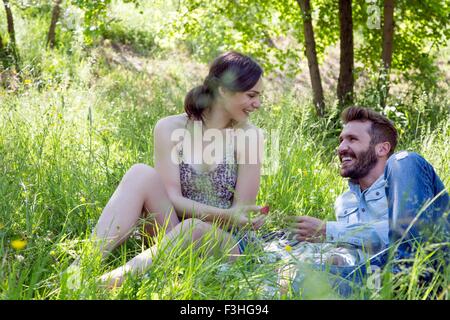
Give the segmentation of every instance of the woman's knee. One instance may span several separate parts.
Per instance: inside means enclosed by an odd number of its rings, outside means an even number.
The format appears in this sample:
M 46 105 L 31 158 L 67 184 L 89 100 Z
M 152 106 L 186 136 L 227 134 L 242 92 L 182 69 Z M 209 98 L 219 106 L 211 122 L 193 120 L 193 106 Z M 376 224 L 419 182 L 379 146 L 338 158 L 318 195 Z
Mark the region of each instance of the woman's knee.
M 152 167 L 145 164 L 139 163 L 140 164 L 135 164 L 131 166 L 131 167 L 124 176 L 123 181 L 124 182 L 132 181 L 134 183 L 132 184 L 141 183 L 150 185 L 151 184 L 160 182 L 160 178 L 158 172 Z
M 137 163 L 137 164 L 132 165 L 128 171 L 131 175 L 139 175 L 141 176 L 152 175 L 156 173 L 156 170 L 152 167 L 146 164 L 141 163 Z

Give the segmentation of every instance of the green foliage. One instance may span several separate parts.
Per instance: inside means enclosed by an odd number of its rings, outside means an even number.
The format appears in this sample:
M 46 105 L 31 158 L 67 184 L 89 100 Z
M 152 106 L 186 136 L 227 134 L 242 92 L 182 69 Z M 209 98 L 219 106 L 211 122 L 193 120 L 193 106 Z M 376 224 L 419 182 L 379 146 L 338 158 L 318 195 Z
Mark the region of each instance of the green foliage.
M 288 72 L 292 71 L 292 62 L 298 59 L 299 49 L 292 43 L 288 46 L 277 45 L 275 40 L 280 37 L 291 36 L 295 38 L 298 34 L 298 29 L 292 27 L 301 25 L 299 19 L 300 11 L 295 0 L 279 2 L 259 0 L 260 1 L 227 1 L 223 2 L 217 1 L 181 1 L 177 14 L 172 20 L 172 24 L 168 24 L 170 33 L 175 39 L 186 43 L 191 53 L 205 61 L 209 61 L 220 52 L 232 49 L 245 52 L 254 56 L 259 59 L 268 71 L 276 68 Z
M 209 61 L 219 53 L 231 49 L 242 51 L 252 55 L 260 61 L 268 72 L 275 71 L 282 71 L 284 75 L 295 76 L 299 70 L 299 63 L 303 58 L 303 25 L 299 6 L 296 0 L 280 1 L 259 0 L 255 1 L 209 1 L 187 0 L 166 3 L 167 10 L 173 10 L 160 21 L 161 26 L 157 30 L 145 31 L 125 27 L 117 22 L 119 18 L 110 16 L 111 5 L 118 5 L 110 0 L 71 0 L 70 4 L 82 10 L 84 43 L 90 45 L 100 36 L 132 44 L 137 51 L 147 53 L 154 44 L 164 48 L 163 43 L 172 42 L 172 46 L 177 46 L 181 41 L 192 54 L 204 62 Z M 405 79 L 427 91 L 432 90 L 437 80 L 437 69 L 434 64 L 436 52 L 446 43 L 449 37 L 448 18 L 449 6 L 447 2 L 438 0 L 426 1 L 395 1 L 395 41 L 392 68 L 400 72 Z M 371 21 L 375 18 L 382 22 L 383 4 L 380 0 L 373 4 L 359 0 L 353 2 L 353 18 L 355 39 L 355 52 L 356 64 L 363 66 L 356 69 L 358 75 L 363 71 L 375 72 L 380 66 L 382 23 L 377 27 L 370 26 Z M 336 44 L 339 38 L 338 9 L 337 1 L 325 0 L 316 0 L 311 3 L 317 50 L 319 60 L 323 61 L 325 52 L 329 47 Z M 30 18 L 43 14 L 50 18 L 52 1 L 45 1 L 30 5 L 17 6 L 27 12 Z M 128 0 L 124 3 L 132 3 L 142 14 L 149 4 L 136 0 Z M 63 36 L 70 30 L 66 28 L 59 33 Z
M 107 16 L 107 10 L 112 0 L 98 0 L 94 1 L 90 0 L 71 0 L 71 3 L 84 11 L 84 28 L 85 40 L 87 44 L 91 44 L 93 40 L 93 36 L 97 35 L 105 30 L 107 23 L 108 25 Z
M 339 11 L 338 7 L 339 1 L 321 0 L 315 1 L 311 1 L 316 18 L 313 14 L 313 22 L 315 22 L 314 29 L 316 42 L 316 46 L 318 54 L 319 59 L 323 61 L 324 55 L 325 50 L 331 45 L 336 44 L 339 40 Z
M 395 123 L 399 131 L 402 141 L 418 141 L 417 139 L 431 131 L 433 131 L 444 121 L 449 117 L 450 113 L 448 96 L 438 91 L 440 90 L 427 91 L 417 88 L 413 88 L 406 92 L 393 94 L 385 108 L 380 108 L 380 92 L 377 86 L 377 75 L 373 75 L 372 79 L 355 101 L 355 105 L 368 106 L 385 115 Z
M 204 61 L 209 61 L 220 52 L 231 49 L 240 50 L 253 55 L 259 59 L 267 70 L 283 70 L 285 74 L 295 75 L 298 70 L 297 61 L 301 60 L 303 48 L 303 26 L 299 6 L 296 1 L 208 1 L 186 0 L 180 2 L 178 13 L 173 20 L 171 34 L 175 39 L 185 41 L 191 52 Z M 424 85 L 424 89 L 430 90 L 436 82 L 436 68 L 433 64 L 437 50 L 449 39 L 448 17 L 449 5 L 446 1 L 434 0 L 432 1 L 396 1 L 395 14 L 395 42 L 392 67 L 413 83 Z M 378 1 L 373 4 L 363 0 L 353 1 L 353 19 L 355 38 L 355 62 L 363 64 L 362 70 L 374 72 L 380 69 L 383 9 L 383 1 Z M 338 1 L 328 0 L 311 1 L 318 59 L 323 61 L 325 50 L 339 41 Z M 377 27 L 375 21 L 380 22 Z
M 0 62 L 2 63 L 0 66 L 4 69 L 6 69 L 14 65 L 15 60 L 15 50 L 16 50 L 8 41 L 7 45 L 3 44 L 3 50 L 0 50 Z
M 448 26 L 450 7 L 448 1 L 433 0 L 429 1 L 409 1 L 404 0 L 395 2 L 394 19 L 395 23 L 394 30 L 394 47 L 392 68 L 398 71 L 414 84 L 423 85 L 425 90 L 431 90 L 436 83 L 436 68 L 434 62 L 436 52 L 445 45 L 450 37 L 450 30 Z M 381 65 L 380 60 L 382 40 L 382 29 L 369 28 L 367 24 L 369 20 L 368 10 L 369 4 L 363 0 L 354 2 L 353 15 L 355 29 L 361 31 L 360 47 L 355 52 L 355 58 L 363 64 L 365 69 L 377 70 Z M 379 8 L 382 20 L 383 8 L 382 1 L 375 2 Z
M 142 55 L 149 55 L 156 49 L 156 45 L 153 32 L 149 32 L 151 31 L 128 28 L 121 23 L 113 22 L 108 25 L 108 27 L 100 34 L 105 39 L 109 39 L 115 44 L 121 44 L 125 45 L 130 46 L 133 51 L 138 53 Z
M 96 36 L 104 33 L 108 27 L 111 22 L 111 20 L 108 15 L 108 10 L 112 2 L 111 0 L 71 0 L 71 4 L 74 5 L 83 10 L 84 14 L 84 20 L 83 25 L 86 44 L 91 45 Z M 140 0 L 125 0 L 124 3 L 133 3 L 137 7 L 139 6 Z

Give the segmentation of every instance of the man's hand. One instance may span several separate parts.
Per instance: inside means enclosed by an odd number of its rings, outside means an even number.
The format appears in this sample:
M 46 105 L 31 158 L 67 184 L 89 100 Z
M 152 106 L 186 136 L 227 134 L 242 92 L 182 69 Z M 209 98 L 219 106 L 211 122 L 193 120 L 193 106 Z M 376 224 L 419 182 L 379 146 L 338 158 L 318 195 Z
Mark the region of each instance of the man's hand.
M 326 236 L 326 222 L 319 219 L 308 216 L 295 216 L 293 217 L 289 217 L 289 222 L 290 222 L 288 227 L 290 232 L 294 235 L 294 238 L 300 241 L 321 242 L 325 240 Z

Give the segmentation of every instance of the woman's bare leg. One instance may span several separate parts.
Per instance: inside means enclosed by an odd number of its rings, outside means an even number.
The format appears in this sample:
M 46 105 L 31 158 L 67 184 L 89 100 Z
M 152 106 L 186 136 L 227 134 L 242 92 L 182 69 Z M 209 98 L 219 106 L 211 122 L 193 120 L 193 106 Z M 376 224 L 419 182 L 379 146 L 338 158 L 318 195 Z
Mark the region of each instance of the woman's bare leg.
M 92 238 L 99 243 L 99 247 L 103 258 L 112 250 L 126 239 L 130 234 L 140 218 L 147 212 L 154 214 L 155 223 L 164 228 L 167 224 L 166 233 L 178 224 L 179 220 L 173 207 L 170 201 L 160 176 L 155 169 L 144 164 L 136 164 L 131 167 L 124 176 L 122 180 L 105 207 L 92 234 Z
M 199 245 L 204 236 L 214 228 L 211 224 L 202 221 L 197 219 L 186 219 L 175 227 L 168 233 L 164 237 L 159 246 L 165 250 L 169 250 L 181 239 L 181 247 L 186 247 L 192 243 Z M 117 287 L 122 284 L 125 274 L 130 273 L 142 273 L 151 266 L 152 262 L 157 250 L 158 245 L 154 245 L 129 261 L 124 265 L 113 270 L 103 275 L 99 280 L 110 288 Z M 228 233 L 218 228 L 215 231 L 214 237 L 221 250 L 227 251 L 230 255 L 229 261 L 234 261 L 240 254 L 236 240 Z

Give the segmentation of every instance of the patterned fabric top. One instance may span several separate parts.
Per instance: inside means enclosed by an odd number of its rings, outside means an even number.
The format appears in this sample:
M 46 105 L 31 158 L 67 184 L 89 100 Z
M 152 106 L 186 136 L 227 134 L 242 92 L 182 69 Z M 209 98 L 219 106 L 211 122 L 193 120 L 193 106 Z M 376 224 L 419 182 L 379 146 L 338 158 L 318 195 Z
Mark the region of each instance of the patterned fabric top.
M 197 172 L 191 164 L 185 162 L 183 155 L 183 143 L 180 143 L 178 151 L 179 161 L 180 177 L 181 191 L 183 196 L 197 202 L 216 207 L 225 209 L 230 208 L 232 204 L 236 185 L 238 169 L 235 158 L 234 146 L 227 146 L 223 162 L 216 165 L 215 169 L 205 172 Z

